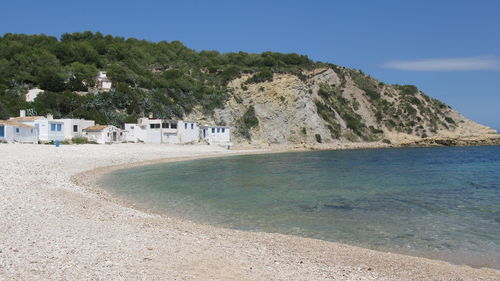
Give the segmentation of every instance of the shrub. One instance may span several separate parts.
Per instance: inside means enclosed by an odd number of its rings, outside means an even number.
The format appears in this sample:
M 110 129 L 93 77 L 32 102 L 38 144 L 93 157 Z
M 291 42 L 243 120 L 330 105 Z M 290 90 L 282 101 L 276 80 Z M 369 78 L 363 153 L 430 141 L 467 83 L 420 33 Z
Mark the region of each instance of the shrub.
M 454 120 L 450 117 L 445 117 L 445 121 L 450 124 L 456 124 Z
M 320 134 L 315 134 L 316 141 L 319 143 L 322 143 L 322 138 Z
M 75 144 L 97 144 L 97 142 L 93 141 L 89 141 L 88 138 L 84 137 L 76 137 L 72 139 L 72 143 Z
M 259 120 L 258 120 L 256 115 L 254 106 L 250 106 L 241 118 L 237 121 L 238 129 L 238 133 L 242 136 L 249 140 L 251 139 L 250 131 L 253 127 L 257 127 L 259 124 Z
M 273 73 L 270 69 L 266 68 L 263 68 L 261 71 L 255 74 L 251 77 L 246 80 L 245 83 L 246 84 L 260 83 L 268 81 L 273 81 Z

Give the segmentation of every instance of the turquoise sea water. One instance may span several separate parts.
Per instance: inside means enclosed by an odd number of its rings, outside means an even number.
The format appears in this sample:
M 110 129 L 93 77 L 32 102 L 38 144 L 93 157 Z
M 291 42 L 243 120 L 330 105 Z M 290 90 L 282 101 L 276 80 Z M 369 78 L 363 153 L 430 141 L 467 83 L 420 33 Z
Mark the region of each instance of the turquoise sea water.
M 254 231 L 276 232 L 345 243 L 374 249 L 442 259 L 456 263 L 500 268 L 500 146 L 484 147 L 421 148 L 301 152 L 216 158 L 174 163 L 157 164 L 113 172 L 100 180 L 100 184 L 110 192 L 143 208 L 166 213 L 195 221 L 219 225 L 225 227 Z

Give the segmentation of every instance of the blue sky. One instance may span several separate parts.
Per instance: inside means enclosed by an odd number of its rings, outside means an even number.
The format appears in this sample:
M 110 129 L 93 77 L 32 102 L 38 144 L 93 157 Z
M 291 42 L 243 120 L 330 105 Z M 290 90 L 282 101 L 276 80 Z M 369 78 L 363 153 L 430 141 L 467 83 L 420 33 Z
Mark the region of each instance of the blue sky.
M 328 62 L 359 69 L 387 83 L 414 84 L 429 95 L 445 102 L 472 119 L 500 130 L 500 1 L 493 0 L 417 1 L 368 0 L 336 1 L 216 1 L 154 1 L 150 0 L 134 1 L 90 1 L 28 1 L 18 0 L 2 3 L 2 15 L 0 19 L 0 34 L 10 33 L 45 34 L 59 36 L 63 33 L 90 30 L 119 36 L 132 37 L 154 41 L 168 41 L 179 40 L 189 47 L 198 50 L 217 50 L 223 52 L 260 52 L 264 51 L 293 52 L 308 55 L 311 59 Z

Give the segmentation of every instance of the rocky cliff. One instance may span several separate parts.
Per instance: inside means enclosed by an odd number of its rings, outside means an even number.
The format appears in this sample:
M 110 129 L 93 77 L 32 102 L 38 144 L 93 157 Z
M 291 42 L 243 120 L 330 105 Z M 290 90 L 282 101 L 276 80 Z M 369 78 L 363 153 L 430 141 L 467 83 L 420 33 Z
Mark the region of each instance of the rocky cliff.
M 217 109 L 212 116 L 204 116 L 199 112 L 191 114 L 189 118 L 204 123 L 233 126 L 232 136 L 235 143 L 260 145 L 302 145 L 335 144 L 351 142 L 378 142 L 382 144 L 436 144 L 451 145 L 465 143 L 454 141 L 439 141 L 445 139 L 498 139 L 495 131 L 468 119 L 447 105 L 426 95 L 413 86 L 389 85 L 379 81 L 359 71 L 332 65 L 295 75 L 275 73 L 268 79 L 255 79 L 259 73 L 243 75 L 229 83 L 228 87 L 231 94 L 223 109 Z

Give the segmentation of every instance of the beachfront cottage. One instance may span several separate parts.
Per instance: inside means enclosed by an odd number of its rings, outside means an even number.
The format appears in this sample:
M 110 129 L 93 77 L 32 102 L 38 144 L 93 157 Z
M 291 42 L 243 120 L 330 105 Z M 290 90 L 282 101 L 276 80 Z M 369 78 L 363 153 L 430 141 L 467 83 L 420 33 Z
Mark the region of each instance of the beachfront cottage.
M 95 125 L 95 121 L 91 120 L 79 119 L 59 119 L 65 124 L 63 125 L 64 131 L 64 136 L 66 140 L 70 140 L 76 137 L 80 137 L 84 136 L 83 128 L 84 129 Z
M 38 132 L 38 137 L 40 141 L 57 141 L 70 140 L 75 137 L 79 137 L 83 136 L 83 129 L 95 125 L 94 120 L 76 119 L 53 119 L 52 115 L 47 115 L 47 117 L 41 116 L 26 116 L 26 111 L 21 109 L 19 117 L 11 118 L 10 120 L 32 126 L 36 127 Z
M 127 123 L 123 126 L 126 132 L 126 141 L 141 141 L 146 143 L 165 144 L 180 144 L 195 143 L 199 141 L 199 128 L 197 123 L 188 121 L 175 120 L 151 118 L 140 118 L 137 123 Z
M 0 120 L 0 141 L 10 142 L 29 143 L 38 143 L 38 134 L 37 129 L 33 126 L 22 123 L 9 120 Z
M 45 142 L 54 141 L 62 141 L 65 139 L 64 130 L 64 122 L 60 120 L 54 119 L 50 113 L 47 117 L 41 116 L 26 116 L 24 110 L 21 110 L 20 117 L 10 118 L 11 121 L 22 123 L 31 126 L 35 127 L 38 134 L 38 139 Z
M 95 125 L 90 127 L 83 129 L 84 136 L 90 141 L 94 141 L 100 144 L 104 144 L 119 143 L 125 140 L 124 134 L 123 130 L 120 129 L 112 125 Z
M 230 127 L 224 126 L 212 126 L 206 125 L 201 127 L 201 138 L 206 141 L 210 144 L 230 144 Z

